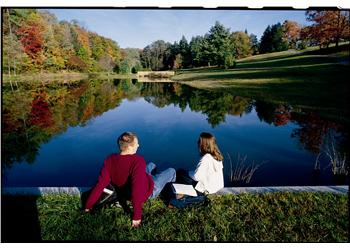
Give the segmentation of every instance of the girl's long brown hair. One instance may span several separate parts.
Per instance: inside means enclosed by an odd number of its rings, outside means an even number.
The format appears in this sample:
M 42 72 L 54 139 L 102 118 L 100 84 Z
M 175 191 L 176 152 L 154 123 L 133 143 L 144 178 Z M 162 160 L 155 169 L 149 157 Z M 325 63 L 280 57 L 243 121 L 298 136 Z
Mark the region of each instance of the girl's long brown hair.
M 213 157 L 215 159 L 219 161 L 223 161 L 223 157 L 218 147 L 216 142 L 216 138 L 211 134 L 206 132 L 202 132 L 198 140 L 198 145 L 201 156 L 205 155 L 207 153 L 211 154 Z

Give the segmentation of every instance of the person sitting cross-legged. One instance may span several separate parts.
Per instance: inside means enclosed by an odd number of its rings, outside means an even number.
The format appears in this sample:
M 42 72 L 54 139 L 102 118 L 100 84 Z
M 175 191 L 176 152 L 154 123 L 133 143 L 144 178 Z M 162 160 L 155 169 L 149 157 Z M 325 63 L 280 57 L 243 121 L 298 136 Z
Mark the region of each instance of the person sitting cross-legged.
M 105 160 L 96 185 L 93 189 L 87 200 L 84 211 L 89 212 L 97 201 L 106 186 L 111 183 L 118 188 L 119 192 L 123 194 L 123 196 L 131 200 L 133 210 L 132 227 L 139 227 L 141 224 L 143 204 L 149 199 L 157 197 L 168 182 L 174 182 L 176 178 L 176 172 L 174 168 L 169 168 L 156 175 L 151 175 L 152 170 L 156 167 L 154 163 L 150 163 L 146 166 L 144 158 L 136 153 L 139 146 L 138 137 L 133 133 L 129 132 L 125 132 L 118 137 L 118 142 L 120 153 L 110 154 Z

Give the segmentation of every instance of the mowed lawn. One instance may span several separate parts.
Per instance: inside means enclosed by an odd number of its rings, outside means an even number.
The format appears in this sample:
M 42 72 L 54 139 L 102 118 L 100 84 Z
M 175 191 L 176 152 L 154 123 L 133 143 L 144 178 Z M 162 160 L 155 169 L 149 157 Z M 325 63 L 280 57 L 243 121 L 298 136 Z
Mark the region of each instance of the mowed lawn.
M 14 197 L 8 196 L 2 197 L 2 241 L 7 242 L 36 241 L 104 241 L 123 242 L 127 241 L 176 242 L 181 241 L 228 242 L 348 242 L 348 195 L 339 195 L 328 193 L 297 193 L 282 192 L 278 193 L 226 195 L 216 195 L 210 196 L 210 202 L 207 206 L 183 209 L 169 209 L 160 198 L 148 201 L 144 204 L 142 227 L 137 229 L 131 228 L 131 216 L 124 213 L 120 207 L 110 207 L 91 214 L 82 213 L 79 196 L 59 195 L 48 195 L 41 197 Z
M 346 72 L 349 67 L 349 44 L 338 48 L 343 53 L 333 53 L 327 54 L 320 50 L 314 50 L 298 51 L 292 50 L 253 56 L 238 60 L 235 69 L 207 68 L 209 67 L 179 70 L 173 79 L 179 81 L 188 81 L 200 85 L 206 83 L 206 87 L 234 86 L 247 85 L 246 88 L 250 85 L 268 84 L 303 83 L 316 83 L 321 84 L 336 80 L 346 81 Z M 334 72 L 340 72 L 340 75 L 330 74 Z
M 235 69 L 205 68 L 200 68 L 178 71 L 176 76 L 171 79 L 197 88 L 212 89 L 224 89 L 241 96 L 250 97 L 268 100 L 274 102 L 285 102 L 294 105 L 323 109 L 338 113 L 344 117 L 348 115 L 347 109 L 349 97 L 349 86 L 348 82 L 349 72 L 349 45 L 343 45 L 336 52 L 334 49 L 326 51 L 312 49 L 300 52 L 294 50 L 254 56 L 238 60 Z

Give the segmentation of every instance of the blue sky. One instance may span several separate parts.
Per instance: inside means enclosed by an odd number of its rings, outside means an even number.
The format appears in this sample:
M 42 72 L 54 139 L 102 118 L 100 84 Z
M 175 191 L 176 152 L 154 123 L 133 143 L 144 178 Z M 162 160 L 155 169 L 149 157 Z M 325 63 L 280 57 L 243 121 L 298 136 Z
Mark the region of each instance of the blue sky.
M 292 20 L 297 22 L 302 25 L 308 25 L 305 16 L 305 11 L 297 10 L 293 11 L 271 10 L 169 10 L 163 9 L 159 10 L 133 9 L 48 9 L 51 13 L 55 14 L 59 21 L 64 20 L 70 21 L 75 18 L 82 25 L 89 30 L 114 40 L 123 48 L 129 47 L 138 48 L 142 48 L 159 39 L 169 42 L 179 41 L 183 34 L 189 42 L 192 36 L 205 35 L 217 20 L 232 31 L 243 31 L 247 29 L 248 33 L 257 35 L 259 40 L 268 25 L 276 24 L 278 22 L 283 23 L 284 20 Z

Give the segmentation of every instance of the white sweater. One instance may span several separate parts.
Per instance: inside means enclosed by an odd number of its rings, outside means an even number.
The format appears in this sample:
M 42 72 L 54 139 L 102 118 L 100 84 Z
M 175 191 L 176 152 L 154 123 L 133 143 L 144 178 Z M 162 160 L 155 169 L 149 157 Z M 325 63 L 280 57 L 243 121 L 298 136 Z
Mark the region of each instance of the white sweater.
M 222 161 L 218 161 L 210 154 L 205 154 L 200 160 L 195 171 L 190 171 L 189 176 L 198 182 L 195 188 L 197 190 L 200 192 L 204 192 L 206 191 L 210 194 L 215 193 L 219 190 L 224 187 L 223 169 L 223 165 Z

